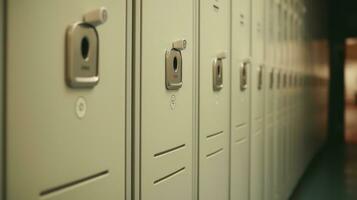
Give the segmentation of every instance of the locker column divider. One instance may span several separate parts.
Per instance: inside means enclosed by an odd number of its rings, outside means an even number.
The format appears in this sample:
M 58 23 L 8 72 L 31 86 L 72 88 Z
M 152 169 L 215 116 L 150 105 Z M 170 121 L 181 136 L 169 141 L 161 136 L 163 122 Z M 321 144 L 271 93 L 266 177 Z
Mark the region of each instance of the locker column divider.
M 6 106 L 5 97 L 6 99 L 5 92 L 5 84 L 6 76 L 5 78 L 6 62 L 5 56 L 6 52 L 6 47 L 5 43 L 6 33 L 5 34 L 6 28 L 6 11 L 5 6 L 6 8 L 6 4 L 5 0 L 0 0 L 0 56 L 0 110 L 0 114 L 1 112 L 0 119 L 0 200 L 5 200 L 5 195 L 6 197 L 5 190 L 5 152 L 6 143 L 5 145 L 6 130 L 5 126 L 4 126 L 6 118 L 5 117 L 5 104 Z
M 228 196 L 229 200 L 232 200 L 231 193 L 231 179 L 232 173 L 231 175 L 232 153 L 232 126 L 232 97 L 233 99 L 232 90 L 232 74 L 233 70 L 232 69 L 233 65 L 232 50 L 232 42 L 233 44 L 232 35 L 232 17 L 233 15 L 232 0 L 229 0 L 229 30 L 228 37 L 229 39 L 228 56 L 230 58 L 229 65 L 229 73 L 230 77 L 229 82 L 229 93 L 228 97 L 229 99 L 228 104 L 229 102 L 228 117 L 229 123 L 228 130 L 229 134 L 228 149 L 228 170 L 229 174 L 228 179 Z
M 125 200 L 132 200 L 132 175 L 133 173 L 132 162 L 134 159 L 133 152 L 132 135 L 133 131 L 132 114 L 134 109 L 133 106 L 135 103 L 133 97 L 132 81 L 133 71 L 133 40 L 134 36 L 133 27 L 133 0 L 126 0 L 127 4 L 126 11 L 127 15 L 126 16 L 126 53 L 126 89 L 126 118 L 125 116 L 126 124 L 126 131 L 125 129 L 126 135 L 126 147 L 125 149 L 126 153 L 125 158 L 126 156 L 125 163 L 126 163 L 125 170 L 126 170 L 125 175 Z
M 200 32 L 199 24 L 200 20 L 200 0 L 196 0 L 193 7 L 194 18 L 193 29 L 194 31 L 193 36 L 194 40 L 193 59 L 194 66 L 193 82 L 194 86 L 193 93 L 193 120 L 194 118 L 193 127 L 193 131 L 194 135 L 192 137 L 193 141 L 192 142 L 193 146 L 192 150 L 193 162 L 193 185 L 192 183 L 193 189 L 193 199 L 198 200 L 199 198 L 199 160 L 199 103 L 200 99 L 199 90 L 200 86 L 199 71 L 199 67 L 200 62 L 199 55 L 199 46 L 200 42 L 199 38 Z
M 249 31 L 250 29 L 249 54 L 250 63 L 249 68 L 249 79 L 248 84 L 250 88 L 248 96 L 249 103 L 249 107 L 248 111 L 249 115 L 248 122 L 248 149 L 248 158 L 249 156 L 248 163 L 249 174 L 248 181 L 248 199 L 251 200 L 251 171 L 252 166 L 251 164 L 252 156 L 252 152 L 251 148 L 252 144 L 252 122 L 251 118 L 252 114 L 252 109 L 251 109 L 253 88 L 252 86 L 253 82 L 252 79 L 253 67 L 252 50 L 253 52 L 252 43 L 253 38 L 252 33 L 253 33 L 252 29 L 253 23 L 252 19 L 253 11 L 253 5 L 252 0 L 250 0 L 250 7 L 249 5 L 250 11 L 249 18 L 250 24 Z
M 132 64 L 133 68 L 132 79 L 132 100 L 133 104 L 132 113 L 132 153 L 133 157 L 132 162 L 132 196 L 132 200 L 141 200 L 140 176 L 141 162 L 140 164 L 141 158 L 140 154 L 141 146 L 140 134 L 141 132 L 141 104 L 140 106 L 141 98 L 141 0 L 133 0 L 132 10 L 133 22 L 133 30 L 132 34 L 133 38 L 132 52 Z

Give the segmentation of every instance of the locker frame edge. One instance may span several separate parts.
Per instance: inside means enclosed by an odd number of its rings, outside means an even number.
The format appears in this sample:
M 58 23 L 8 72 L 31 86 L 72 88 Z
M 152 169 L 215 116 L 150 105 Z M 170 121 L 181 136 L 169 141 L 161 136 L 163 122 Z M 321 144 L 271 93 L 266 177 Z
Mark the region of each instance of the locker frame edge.
M 133 42 L 132 44 L 133 38 L 133 4 L 132 0 L 126 0 L 126 47 L 125 45 L 126 51 L 126 62 L 125 69 L 126 73 L 125 102 L 125 161 L 125 195 L 124 200 L 132 200 L 132 162 L 133 158 L 132 149 L 132 128 L 133 130 L 132 121 L 132 113 L 133 109 L 132 104 L 133 106 L 132 99 L 132 75 L 133 51 L 132 53 L 133 46 Z
M 0 114 L 1 112 L 0 121 L 0 130 L 1 128 L 0 137 L 0 200 L 5 200 L 6 193 L 5 192 L 5 136 L 6 138 L 5 131 L 5 112 L 5 80 L 6 80 L 5 76 L 6 68 L 5 69 L 6 63 L 6 8 L 6 0 L 0 0 L 0 49 L 1 47 L 0 54 L 0 93 L 1 97 L 0 104 Z
M 132 164 L 132 184 L 131 182 L 132 190 L 131 192 L 132 196 L 131 200 L 140 200 L 141 196 L 140 191 L 141 191 L 140 184 L 140 146 L 141 148 L 140 138 L 141 126 L 140 128 L 141 120 L 141 109 L 140 105 L 141 99 L 141 93 L 140 80 L 141 74 L 140 70 L 141 64 L 141 6 L 141 0 L 133 0 L 132 11 L 133 24 L 132 27 L 132 114 L 132 157 L 133 155 Z

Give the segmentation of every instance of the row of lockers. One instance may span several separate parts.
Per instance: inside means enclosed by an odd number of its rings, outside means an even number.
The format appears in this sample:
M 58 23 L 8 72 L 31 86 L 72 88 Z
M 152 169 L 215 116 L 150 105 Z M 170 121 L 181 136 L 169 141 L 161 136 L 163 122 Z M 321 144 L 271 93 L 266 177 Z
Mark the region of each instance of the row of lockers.
M 0 5 L 4 7 L 5 28 L 4 57 L 5 96 L 4 127 L 4 161 L 2 197 L 7 200 L 37 199 L 60 200 L 102 199 L 111 200 L 155 200 L 159 199 L 182 200 L 255 200 L 288 199 L 309 162 L 324 142 L 328 77 L 326 73 L 326 46 L 323 39 L 315 41 L 307 25 L 309 21 L 309 5 L 297 0 L 154 0 L 80 0 L 34 1 L 2 0 Z

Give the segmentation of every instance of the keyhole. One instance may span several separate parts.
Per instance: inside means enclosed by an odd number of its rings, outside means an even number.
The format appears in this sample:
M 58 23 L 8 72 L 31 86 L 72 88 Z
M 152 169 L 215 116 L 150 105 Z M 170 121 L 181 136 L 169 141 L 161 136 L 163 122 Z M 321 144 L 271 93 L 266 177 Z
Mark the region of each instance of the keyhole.
M 221 77 L 221 66 L 219 64 L 217 67 L 217 71 L 218 77 Z
M 244 67 L 242 71 L 242 76 L 243 84 L 247 84 L 245 83 L 246 81 L 246 68 Z
M 81 43 L 81 52 L 83 59 L 87 59 L 88 58 L 89 50 L 89 41 L 87 37 L 83 37 Z
M 174 57 L 173 62 L 173 66 L 174 72 L 177 72 L 178 68 L 178 63 L 176 62 L 178 62 L 176 57 Z

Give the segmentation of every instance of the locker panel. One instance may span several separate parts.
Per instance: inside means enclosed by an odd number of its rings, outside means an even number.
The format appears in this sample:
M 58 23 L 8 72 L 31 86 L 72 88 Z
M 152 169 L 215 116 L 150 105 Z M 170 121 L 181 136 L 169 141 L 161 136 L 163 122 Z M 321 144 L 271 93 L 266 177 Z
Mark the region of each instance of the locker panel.
M 264 120 L 264 164 L 265 168 L 264 175 L 264 199 L 272 199 L 273 183 L 273 140 L 274 134 L 273 136 L 274 126 L 274 99 L 273 95 L 274 85 L 274 70 L 270 67 L 267 66 L 266 70 L 270 73 L 265 74 L 265 91 Z
M 229 197 L 229 148 L 229 103 L 230 79 L 229 74 L 230 70 L 229 45 L 229 1 L 225 0 L 214 1 L 208 0 L 202 0 L 200 3 L 200 34 L 199 61 L 200 65 L 199 72 L 199 150 L 199 198 L 203 200 L 228 199 Z M 221 60 L 221 73 L 223 77 L 223 87 L 217 90 L 213 87 L 215 70 L 212 66 L 216 60 Z M 227 56 L 220 56 L 225 53 Z
M 238 0 L 231 2 L 232 6 L 231 21 L 232 19 L 231 56 L 232 61 L 231 72 L 231 127 L 232 131 L 236 127 L 245 126 L 249 126 L 250 114 L 250 88 L 251 90 L 250 81 L 250 72 L 251 68 L 250 53 L 251 45 L 250 47 L 251 29 L 250 21 L 251 8 L 249 0 Z M 246 78 L 247 82 L 247 87 L 242 89 L 242 83 L 243 73 Z M 248 132 L 247 135 L 243 135 L 242 137 L 249 137 Z
M 282 165 L 282 173 L 281 177 L 282 191 L 282 198 L 286 198 L 288 187 L 288 176 L 288 153 L 289 146 L 288 143 L 288 112 L 287 114 L 288 108 L 287 104 L 288 102 L 288 89 L 286 84 L 288 75 L 287 70 L 287 66 L 288 65 L 284 65 L 283 76 L 283 85 L 281 93 L 282 103 L 282 108 L 280 117 L 282 124 L 282 134 L 281 132 L 282 139 L 281 143 L 282 147 L 282 161 L 281 159 Z M 286 49 L 286 42 L 284 38 L 284 49 Z M 286 63 L 286 59 L 284 62 Z
M 264 160 L 265 169 L 264 174 L 264 199 L 273 199 L 273 163 L 273 142 L 274 124 L 271 124 L 266 126 L 264 136 L 265 134 L 264 141 L 265 139 Z
M 287 145 L 288 143 L 287 154 L 287 177 L 288 185 L 287 183 L 288 189 L 288 195 L 289 197 L 293 190 L 293 174 L 294 172 L 292 168 L 293 168 L 293 159 L 295 159 L 294 154 L 293 156 L 294 138 L 294 129 L 293 122 L 294 124 L 293 117 L 294 113 L 293 104 L 293 94 L 292 81 L 293 73 L 290 69 L 289 73 L 288 84 L 287 93 L 288 91 L 287 100 L 287 121 L 288 119 L 287 126 L 287 130 L 288 140 Z M 292 67 L 291 65 L 290 68 Z
M 274 76 L 276 81 L 274 85 L 273 95 L 274 111 L 274 123 L 273 144 L 273 187 L 274 199 L 280 199 L 280 179 L 279 179 L 281 172 L 281 161 L 280 163 L 281 158 L 280 154 L 282 150 L 281 151 L 280 135 L 281 131 L 280 116 L 280 98 L 281 72 L 278 68 L 274 68 Z
M 232 141 L 231 149 L 232 147 L 231 154 L 235 156 L 231 156 L 231 189 L 230 191 L 232 200 L 245 199 L 249 199 L 249 181 L 250 177 L 248 171 L 249 173 L 250 168 L 249 157 L 249 140 L 248 138 L 244 138 L 244 139 L 236 141 L 233 143 Z M 246 131 L 248 135 L 249 131 L 250 130 L 246 130 L 242 129 L 241 131 Z
M 17 0 L 7 1 L 7 98 L 6 124 L 7 128 L 7 199 L 11 200 L 26 199 L 30 200 L 41 199 L 124 199 L 125 195 L 125 133 L 126 55 L 126 0 L 115 1 L 83 0 L 74 2 L 67 0 L 46 2 L 38 0 L 25 2 Z M 96 27 L 99 39 L 99 68 L 101 81 L 94 88 L 71 88 L 66 85 L 64 74 L 66 65 L 65 59 L 66 45 L 66 30 L 69 25 L 81 20 L 85 13 L 103 6 L 106 7 L 109 14 L 108 21 L 103 25 Z M 95 48 L 95 44 L 90 40 L 88 49 Z
M 252 115 L 253 119 L 261 118 L 263 113 L 263 87 L 262 86 L 264 77 L 261 73 L 265 73 L 264 60 L 264 20 L 263 16 L 264 10 L 263 8 L 264 2 L 263 0 L 252 0 L 252 38 L 251 43 L 252 47 L 251 52 L 252 50 L 252 71 L 251 75 L 252 93 Z
M 251 43 L 252 47 L 251 51 L 252 53 L 251 90 L 251 122 L 250 145 L 251 143 L 250 152 L 250 171 L 250 199 L 255 200 L 263 199 L 264 187 L 264 152 L 263 117 L 264 95 L 264 80 L 266 67 L 264 64 L 264 20 L 263 16 L 264 12 L 264 1 L 260 0 L 252 0 L 252 38 Z
M 193 131 L 193 73 L 194 69 L 193 60 L 193 8 L 194 2 L 187 0 L 180 1 L 170 0 L 161 0 L 157 1 L 141 1 L 141 58 L 140 63 L 141 104 L 140 151 L 141 155 L 140 170 L 140 199 L 145 200 L 168 199 L 178 200 L 185 199 L 192 199 L 193 164 L 192 141 L 194 136 Z M 173 73 L 180 72 L 182 86 L 177 84 L 176 80 L 168 80 L 168 69 Z M 177 66 L 181 55 L 181 66 Z M 171 52 L 175 53 L 170 59 Z M 177 77 L 175 73 L 172 77 Z
M 237 60 L 241 61 L 250 57 L 251 55 L 250 41 L 251 35 L 251 1 L 249 0 L 237 0 L 231 2 L 232 8 L 231 7 L 232 13 L 231 12 L 232 26 L 232 60 L 235 55 Z M 233 52 L 237 52 L 234 55 Z

